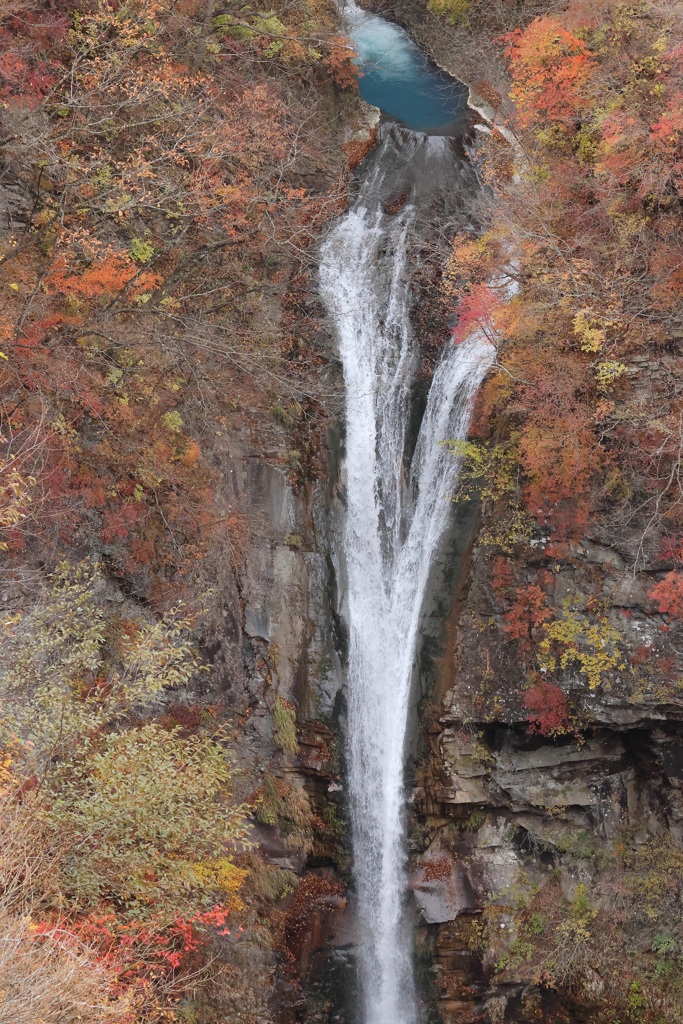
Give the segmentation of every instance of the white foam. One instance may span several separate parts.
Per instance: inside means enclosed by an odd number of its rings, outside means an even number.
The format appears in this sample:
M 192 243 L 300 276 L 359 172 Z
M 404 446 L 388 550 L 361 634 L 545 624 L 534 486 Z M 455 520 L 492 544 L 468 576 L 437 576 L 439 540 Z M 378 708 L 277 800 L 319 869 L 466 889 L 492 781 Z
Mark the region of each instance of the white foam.
M 455 159 L 447 141 L 410 133 L 385 130 L 372 170 L 363 183 L 355 205 L 337 223 L 322 246 L 320 292 L 336 329 L 346 388 L 346 513 L 343 554 L 348 590 L 345 603 L 349 631 L 347 744 L 355 882 L 361 937 L 360 964 L 365 1024 L 415 1024 L 418 1014 L 412 967 L 412 945 L 405 917 L 407 855 L 404 822 L 404 766 L 411 686 L 423 605 L 436 551 L 450 520 L 452 504 L 448 499 L 456 483 L 459 463 L 438 444 L 442 439 L 466 436 L 473 397 L 494 357 L 493 347 L 478 333 L 457 348 L 450 341 L 434 374 L 412 461 L 406 471 L 404 462 L 411 387 L 420 360 L 410 326 L 409 247 L 419 214 L 418 206 L 407 204 L 395 217 L 385 214 L 380 197 L 384 176 L 391 164 L 394 179 L 397 159 L 404 160 L 407 182 L 409 164 L 421 160 L 434 171 L 436 189 L 440 178 L 456 181 Z

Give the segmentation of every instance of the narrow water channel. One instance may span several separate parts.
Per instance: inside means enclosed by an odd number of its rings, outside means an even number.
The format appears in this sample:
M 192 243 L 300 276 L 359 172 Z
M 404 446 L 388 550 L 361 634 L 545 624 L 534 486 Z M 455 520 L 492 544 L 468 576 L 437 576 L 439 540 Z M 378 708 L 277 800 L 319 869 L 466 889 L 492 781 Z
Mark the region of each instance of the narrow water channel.
M 436 70 L 400 28 L 363 12 L 350 0 L 343 7 L 346 30 L 361 56 L 361 94 L 384 111 L 377 144 L 363 168 L 357 196 L 347 213 L 337 221 L 321 247 L 320 292 L 336 331 L 346 390 L 346 512 L 341 557 L 347 587 L 343 603 L 349 634 L 346 686 L 348 705 L 347 747 L 356 908 L 360 940 L 361 1024 L 415 1024 L 419 1019 L 408 916 L 407 859 L 404 776 L 411 695 L 423 608 L 437 551 L 449 524 L 458 465 L 438 444 L 442 439 L 466 436 L 474 396 L 493 359 L 492 347 L 478 335 L 456 348 L 448 337 L 430 385 L 417 436 L 411 436 L 420 355 L 410 321 L 415 254 L 437 231 L 453 233 L 464 221 L 462 197 L 477 184 L 461 145 L 466 126 L 465 89 Z

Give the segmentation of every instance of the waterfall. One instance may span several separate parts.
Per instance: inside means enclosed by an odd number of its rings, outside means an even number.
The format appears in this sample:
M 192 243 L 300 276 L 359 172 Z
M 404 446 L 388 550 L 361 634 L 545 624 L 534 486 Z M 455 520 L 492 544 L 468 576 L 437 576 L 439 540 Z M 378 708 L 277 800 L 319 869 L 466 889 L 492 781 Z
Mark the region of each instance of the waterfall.
M 349 645 L 346 683 L 348 703 L 347 747 L 353 859 L 359 929 L 359 962 L 364 1024 L 415 1024 L 418 1018 L 407 904 L 404 771 L 412 676 L 420 637 L 421 615 L 434 558 L 449 522 L 458 464 L 438 443 L 445 438 L 466 436 L 473 397 L 493 358 L 493 349 L 483 337 L 476 335 L 457 348 L 449 340 L 434 372 L 416 441 L 409 428 L 420 358 L 410 325 L 412 249 L 456 212 L 459 192 L 473 183 L 471 174 L 453 139 L 417 133 L 394 123 L 382 123 L 378 144 L 368 160 L 355 202 L 333 227 L 321 249 L 320 292 L 335 328 L 344 374 L 346 401 L 346 509 L 342 556 L 346 579 L 345 612 L 348 621 Z M 392 215 L 386 208 L 397 196 L 407 201 Z

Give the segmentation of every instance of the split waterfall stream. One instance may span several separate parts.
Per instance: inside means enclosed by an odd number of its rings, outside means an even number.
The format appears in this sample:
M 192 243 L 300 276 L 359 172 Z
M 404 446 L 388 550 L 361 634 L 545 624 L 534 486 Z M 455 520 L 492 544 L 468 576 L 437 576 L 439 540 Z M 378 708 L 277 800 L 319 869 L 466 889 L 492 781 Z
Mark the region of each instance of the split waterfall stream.
M 383 110 L 377 144 L 364 164 L 357 193 L 348 211 L 337 221 L 321 246 L 320 293 L 335 329 L 344 374 L 346 401 L 345 481 L 346 505 L 343 541 L 344 607 L 349 639 L 346 671 L 348 776 L 363 1024 L 416 1024 L 419 1017 L 407 907 L 408 902 L 404 772 L 415 664 L 420 644 L 423 609 L 435 561 L 451 520 L 458 461 L 440 446 L 442 439 L 466 437 L 474 395 L 493 360 L 493 348 L 477 333 L 457 348 L 447 334 L 428 389 L 419 385 L 421 359 L 409 316 L 415 299 L 410 286 L 422 246 L 440 232 L 451 235 L 466 222 L 461 197 L 478 185 L 461 143 L 467 125 L 464 88 L 434 68 L 400 28 L 362 11 L 350 0 L 343 8 L 345 30 L 360 55 L 362 95 Z

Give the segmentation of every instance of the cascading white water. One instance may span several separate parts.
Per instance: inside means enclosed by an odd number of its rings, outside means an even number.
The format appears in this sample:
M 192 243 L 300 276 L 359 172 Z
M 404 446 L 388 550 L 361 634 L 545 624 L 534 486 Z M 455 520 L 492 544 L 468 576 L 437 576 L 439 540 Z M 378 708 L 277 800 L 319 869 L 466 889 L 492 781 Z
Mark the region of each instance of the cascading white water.
M 493 350 L 484 337 L 476 335 L 457 348 L 449 341 L 434 373 L 412 458 L 407 465 L 412 388 L 420 359 L 410 325 L 410 246 L 425 230 L 425 211 L 457 191 L 463 166 L 451 139 L 427 136 L 386 122 L 355 201 L 323 243 L 320 277 L 322 297 L 335 326 L 344 373 L 346 396 L 346 512 L 342 556 L 345 567 L 349 644 L 347 673 L 348 725 L 347 749 L 355 883 L 360 937 L 359 959 L 365 1024 L 415 1024 L 418 1014 L 412 966 L 412 946 L 405 916 L 407 890 L 404 815 L 404 767 L 412 674 L 418 645 L 422 608 L 435 554 L 449 522 L 458 464 L 439 444 L 442 439 L 466 436 L 473 397 L 493 359 Z M 386 213 L 386 199 L 401 193 L 409 198 L 397 214 Z

